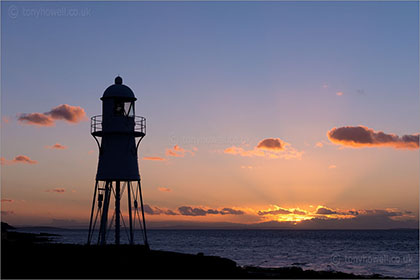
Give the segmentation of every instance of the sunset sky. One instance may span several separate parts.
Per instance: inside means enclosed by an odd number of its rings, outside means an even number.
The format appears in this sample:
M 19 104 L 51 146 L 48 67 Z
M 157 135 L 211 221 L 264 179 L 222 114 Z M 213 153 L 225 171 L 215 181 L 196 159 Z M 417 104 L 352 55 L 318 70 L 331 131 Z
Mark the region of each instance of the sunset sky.
M 90 133 L 90 117 L 101 114 L 101 95 L 119 74 L 136 95 L 136 114 L 147 118 L 147 134 L 140 145 L 139 160 L 148 221 L 259 223 L 273 221 L 296 227 L 363 227 L 382 228 L 418 226 L 419 198 L 419 31 L 418 2 L 123 2 L 66 2 L 1 2 L 1 75 L 1 200 L 2 220 L 14 225 L 50 225 L 67 226 L 86 225 L 89 217 L 98 157 L 98 148 Z

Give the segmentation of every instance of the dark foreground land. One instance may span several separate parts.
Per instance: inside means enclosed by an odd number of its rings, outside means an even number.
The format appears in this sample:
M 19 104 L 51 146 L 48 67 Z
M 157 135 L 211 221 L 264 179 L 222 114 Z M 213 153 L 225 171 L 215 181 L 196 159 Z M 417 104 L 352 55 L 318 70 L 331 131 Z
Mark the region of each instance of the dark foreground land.
M 48 243 L 48 234 L 30 234 L 11 231 L 6 232 L 2 230 L 1 267 L 1 278 L 109 278 L 113 279 L 136 278 L 239 278 L 247 279 L 254 278 L 320 279 L 325 278 L 335 279 L 362 278 L 386 278 L 379 275 L 362 276 L 332 271 L 321 271 L 303 270 L 298 267 L 272 268 L 248 267 L 240 267 L 233 261 L 222 257 L 186 254 L 162 251 L 147 250 L 144 246 L 138 245 L 134 246 L 122 245 L 90 246 L 66 244 L 54 244 Z

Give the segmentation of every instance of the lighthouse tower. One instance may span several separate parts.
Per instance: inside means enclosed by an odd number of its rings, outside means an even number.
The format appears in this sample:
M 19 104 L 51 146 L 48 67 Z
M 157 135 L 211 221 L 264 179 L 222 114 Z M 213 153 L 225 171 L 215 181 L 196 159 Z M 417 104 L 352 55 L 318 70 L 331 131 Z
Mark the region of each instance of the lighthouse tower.
M 124 227 L 122 230 L 126 231 L 129 244 L 134 244 L 136 228 L 141 229 L 144 244 L 148 247 L 145 221 L 137 153 L 140 142 L 146 133 L 146 118 L 135 115 L 135 103 L 137 99 L 131 89 L 123 84 L 122 77 L 115 77 L 115 83 L 107 88 L 102 97 L 102 115 L 91 117 L 91 134 L 97 142 L 99 149 L 99 159 L 90 218 L 88 238 L 87 244 L 95 242 L 102 245 L 106 244 L 110 233 L 114 227 L 115 244 L 120 244 L 121 230 L 121 223 Z M 121 203 L 124 193 L 126 191 L 128 219 L 127 224 L 124 218 Z M 109 208 L 114 203 L 114 212 L 111 219 L 109 219 Z M 98 231 L 95 230 L 98 225 Z M 97 237 L 94 241 L 97 231 Z

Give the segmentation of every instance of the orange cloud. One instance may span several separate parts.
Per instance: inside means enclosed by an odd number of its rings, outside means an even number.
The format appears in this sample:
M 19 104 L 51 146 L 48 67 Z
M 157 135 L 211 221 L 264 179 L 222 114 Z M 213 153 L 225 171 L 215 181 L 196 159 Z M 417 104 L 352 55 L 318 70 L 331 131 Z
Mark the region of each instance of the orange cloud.
M 7 202 L 12 203 L 15 201 L 11 199 L 1 199 L 1 202 Z
M 178 157 L 183 157 L 187 154 L 189 154 L 193 156 L 196 154 L 194 153 L 198 150 L 195 146 L 192 150 L 187 150 L 183 148 L 182 148 L 178 145 L 176 145 L 172 148 L 174 149 L 168 149 L 166 150 L 166 154 L 167 156 Z
M 3 157 L 1 157 L 0 160 L 0 164 L 3 165 L 7 165 L 8 163 L 8 161 Z
M 304 151 L 298 151 L 292 147 L 289 143 L 285 142 L 278 138 L 267 138 L 259 142 L 258 145 L 251 150 L 245 150 L 244 148 L 235 146 L 229 147 L 224 150 L 224 154 L 239 155 L 245 157 L 262 157 L 274 159 L 282 158 L 285 159 L 291 159 L 295 158 L 300 159 Z
M 266 210 L 261 210 L 257 212 L 258 215 L 263 217 L 263 219 L 268 220 L 273 220 L 281 222 L 298 222 L 310 219 L 313 217 L 313 214 L 302 209 L 298 208 L 286 208 L 280 207 L 276 205 L 272 205 L 274 206 L 274 208 L 270 208 Z
M 37 164 L 37 161 L 35 160 L 30 159 L 28 156 L 22 155 L 18 155 L 12 160 L 7 160 L 6 158 L 2 157 L 0 159 L 0 164 L 3 165 L 10 165 L 18 163 L 27 164 Z
M 266 215 L 270 214 L 271 215 L 286 214 L 290 214 L 293 212 L 283 208 L 279 208 L 275 210 L 262 211 L 258 211 L 258 215 Z
M 319 148 L 322 148 L 324 144 L 321 142 L 317 142 L 315 146 Z
M 175 145 L 174 148 L 175 151 L 178 151 L 183 152 L 185 150 L 177 145 Z
M 163 187 L 159 187 L 158 190 L 162 192 L 171 192 L 171 189 L 169 188 Z
M 333 143 L 345 146 L 348 146 L 356 148 L 369 147 L 382 147 L 386 146 L 391 147 L 398 149 L 415 149 L 419 148 L 419 134 L 407 135 L 400 136 L 393 134 L 387 134 L 381 131 L 374 131 L 374 130 L 364 126 L 346 126 L 344 127 L 334 128 L 327 132 L 327 136 L 329 140 Z
M 306 211 L 297 209 L 294 209 L 292 213 L 298 215 L 305 215 L 308 213 Z
M 60 194 L 65 192 L 65 189 L 63 188 L 55 188 L 53 189 L 44 191 L 47 192 L 60 193 Z
M 58 143 L 55 144 L 51 146 L 45 146 L 46 148 L 51 149 L 67 149 L 67 146 L 62 145 Z
M 333 169 L 337 167 L 336 165 L 329 165 L 328 169 L 329 167 L 329 169 Z
M 20 163 L 35 164 L 38 162 L 36 161 L 31 159 L 27 156 L 23 155 L 18 155 L 20 156 L 16 156 L 13 160 L 15 162 Z
M 160 161 L 165 161 L 165 158 L 159 157 L 143 157 L 144 160 Z
M 18 116 L 18 120 L 23 123 L 30 125 L 43 126 L 54 126 L 56 120 L 62 120 L 66 121 L 70 123 L 77 123 L 83 120 L 87 120 L 86 114 L 83 108 L 79 106 L 74 106 L 63 104 L 56 107 L 45 113 L 35 113 L 21 114 Z
M 18 116 L 18 120 L 24 123 L 29 125 L 42 126 L 53 126 L 55 123 L 53 119 L 49 116 L 42 113 L 30 113 L 28 114 L 20 114 L 22 115 Z
M 64 120 L 68 122 L 75 123 L 77 123 L 85 119 L 86 119 L 86 114 L 84 110 L 84 109 L 79 106 L 72 106 L 65 104 L 63 104 L 53 108 L 50 112 L 46 113 L 46 114 L 51 116 L 53 119 L 58 120 Z
M 345 93 L 341 92 L 336 92 L 337 97 L 338 96 L 341 96 Z
M 245 157 L 261 156 L 261 157 L 265 156 L 265 155 L 264 151 L 258 150 L 260 149 L 255 148 L 252 150 L 245 150 L 245 149 L 240 147 L 232 146 L 233 147 L 226 148 L 224 151 L 224 153 L 234 155 L 239 155 Z

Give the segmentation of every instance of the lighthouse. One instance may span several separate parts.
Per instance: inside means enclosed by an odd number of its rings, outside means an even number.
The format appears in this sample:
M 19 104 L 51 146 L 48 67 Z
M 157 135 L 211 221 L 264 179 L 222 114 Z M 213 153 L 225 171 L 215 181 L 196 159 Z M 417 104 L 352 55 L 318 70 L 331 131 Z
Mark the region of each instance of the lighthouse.
M 121 243 L 121 223 L 126 234 L 129 244 L 135 244 L 135 233 L 141 232 L 144 244 L 148 246 L 141 185 L 138 162 L 138 148 L 141 141 L 146 134 L 146 118 L 135 115 L 135 103 L 137 99 L 131 89 L 123 83 L 122 77 L 115 77 L 115 83 L 105 90 L 102 97 L 102 115 L 92 116 L 91 121 L 91 134 L 94 138 L 99 148 L 99 156 L 90 219 L 87 244 L 96 243 L 104 246 L 111 237 L 110 233 L 114 230 L 114 240 L 117 245 Z M 125 194 L 127 198 L 127 209 L 128 218 L 124 219 L 121 203 Z M 113 205 L 114 210 L 111 216 L 110 209 Z

